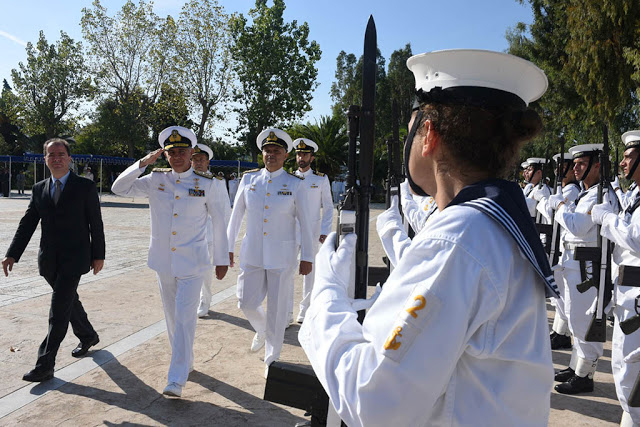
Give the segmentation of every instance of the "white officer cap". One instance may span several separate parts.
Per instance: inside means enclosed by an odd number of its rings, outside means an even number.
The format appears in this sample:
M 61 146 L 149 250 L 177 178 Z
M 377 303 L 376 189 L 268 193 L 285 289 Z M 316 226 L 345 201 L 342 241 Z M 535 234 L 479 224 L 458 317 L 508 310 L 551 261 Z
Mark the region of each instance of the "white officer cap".
M 543 158 L 531 157 L 533 158 L 529 158 L 526 160 L 529 165 L 536 164 L 546 164 L 547 162 L 548 161 L 544 158 Z
M 587 156 L 591 156 L 592 154 L 601 152 L 603 149 L 603 144 L 584 144 L 582 145 L 577 145 L 573 147 L 569 148 L 569 153 L 571 154 L 573 159 Z
M 306 152 L 313 153 L 317 152 L 318 148 L 319 148 L 317 144 L 313 141 L 309 139 L 305 138 L 299 138 L 293 141 L 293 145 L 296 151 L 297 152 L 301 152 L 305 153 Z
M 523 109 L 531 102 L 541 98 L 548 86 L 548 81 L 544 72 L 532 63 L 519 57 L 494 51 L 467 49 L 454 49 L 430 52 L 413 56 L 407 60 L 407 66 L 414 73 L 419 100 L 423 102 L 433 102 L 475 105 L 489 107 L 511 105 Z
M 171 126 L 161 131 L 158 137 L 158 141 L 162 149 L 167 150 L 173 147 L 188 147 L 192 148 L 196 146 L 197 142 L 197 138 L 194 132 L 189 129 L 179 126 Z
M 211 160 L 213 159 L 213 152 L 210 147 L 206 145 L 201 143 L 197 143 L 194 149 L 194 154 L 203 153 L 207 154 L 208 155 L 208 159 Z
M 269 128 L 262 131 L 258 136 L 256 140 L 256 143 L 259 149 L 262 150 L 263 146 L 270 145 L 277 145 L 285 148 L 287 153 L 291 151 L 293 147 L 293 144 L 291 138 L 287 133 L 282 130 L 275 128 Z
M 526 169 L 529 165 L 530 164 L 526 161 L 524 162 L 522 162 L 520 166 L 522 167 L 520 168 Z
M 567 152 L 568 153 L 558 153 L 556 154 L 552 157 L 555 162 L 558 163 L 559 161 L 561 156 L 564 161 L 572 160 L 572 156 L 571 154 Z
M 625 149 L 633 148 L 638 147 L 640 146 L 640 130 L 631 130 L 633 131 L 628 131 L 623 134 L 622 136 L 622 140 L 625 145 Z

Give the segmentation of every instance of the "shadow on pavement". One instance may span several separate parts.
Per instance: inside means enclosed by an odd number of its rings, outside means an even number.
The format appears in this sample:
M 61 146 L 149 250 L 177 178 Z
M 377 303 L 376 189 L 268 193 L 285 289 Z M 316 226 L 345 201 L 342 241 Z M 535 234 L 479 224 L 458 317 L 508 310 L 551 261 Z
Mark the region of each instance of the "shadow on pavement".
M 149 205 L 148 203 L 140 204 L 142 203 L 122 202 L 102 202 L 101 205 L 103 207 L 108 207 L 127 208 L 142 209 L 146 209 L 150 206 Z
M 214 320 L 219 320 L 227 323 L 233 325 L 243 328 L 252 332 L 255 332 L 251 326 L 248 320 L 242 318 L 219 312 L 215 312 L 210 310 L 208 314 L 208 317 Z
M 619 424 L 622 414 L 622 409 L 618 403 L 607 403 L 583 399 L 578 396 L 565 395 L 554 393 L 551 400 L 551 408 L 558 410 L 578 411 L 581 415 L 598 420 Z M 597 395 L 603 395 L 607 397 L 612 395 L 599 393 L 599 389 L 605 385 L 601 383 L 597 383 L 595 390 Z M 615 390 L 613 392 L 615 397 Z

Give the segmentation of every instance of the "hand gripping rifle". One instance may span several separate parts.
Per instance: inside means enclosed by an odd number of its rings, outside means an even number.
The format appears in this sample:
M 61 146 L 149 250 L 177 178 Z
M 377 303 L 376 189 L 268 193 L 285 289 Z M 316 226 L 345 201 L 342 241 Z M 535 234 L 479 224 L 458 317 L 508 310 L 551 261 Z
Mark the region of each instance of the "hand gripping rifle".
M 551 247 L 552 233 L 552 227 L 550 224 L 546 224 L 542 223 L 542 216 L 539 210 L 538 212 L 537 210 L 535 224 L 536 228 L 540 235 L 545 235 L 544 244 L 545 253 L 550 254 Z M 545 181 L 548 174 L 548 170 L 550 166 L 550 156 L 549 158 L 550 145 L 548 145 L 546 150 L 545 159 L 545 163 L 542 168 L 542 177 L 538 186 L 539 190 L 545 185 L 546 185 Z
M 550 265 L 554 267 L 558 262 L 560 250 L 560 236 L 561 232 L 560 227 L 557 221 L 555 221 L 555 210 L 552 210 L 551 218 L 552 222 L 552 234 L 549 258 Z M 558 163 L 556 166 L 556 174 L 553 192 L 554 196 L 559 190 L 562 194 L 562 182 L 566 174 L 564 154 L 564 134 L 560 137 L 561 149 Z
M 585 337 L 585 341 L 596 342 L 606 342 L 606 318 L 604 309 L 610 300 L 613 288 L 610 277 L 610 249 L 608 240 L 600 235 L 601 226 L 597 225 L 597 248 L 576 248 L 574 259 L 582 261 L 592 261 L 592 278 L 577 285 L 578 292 L 584 293 L 593 286 L 597 291 L 597 305 Z M 600 154 L 600 181 L 598 189 L 597 204 L 603 203 L 604 194 L 609 188 L 609 158 L 608 131 L 606 123 L 603 127 L 603 150 Z
M 368 274 L 368 243 L 369 207 L 372 191 L 375 112 L 375 99 L 377 40 L 375 22 L 370 15 L 365 35 L 363 62 L 363 84 L 362 107 L 350 106 L 347 114 L 349 123 L 349 154 L 346 198 L 339 204 L 338 241 L 347 234 L 356 232 L 357 238 L 355 261 L 355 270 L 352 274 L 355 278 L 354 293 L 348 296 L 362 299 L 366 298 Z M 264 400 L 305 410 L 311 417 L 311 426 L 319 426 L 341 424 L 334 411 L 329 411 L 330 402 L 327 395 L 311 367 L 276 361 L 270 365 L 265 389 Z M 364 321 L 364 310 L 357 313 L 360 322 Z M 360 140 L 358 154 L 357 145 L 358 135 Z

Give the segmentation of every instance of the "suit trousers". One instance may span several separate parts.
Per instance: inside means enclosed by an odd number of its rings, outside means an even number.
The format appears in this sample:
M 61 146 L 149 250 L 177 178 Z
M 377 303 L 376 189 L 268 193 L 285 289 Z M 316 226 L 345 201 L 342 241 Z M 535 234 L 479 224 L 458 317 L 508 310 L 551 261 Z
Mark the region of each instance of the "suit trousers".
M 47 336 L 39 347 L 36 368 L 44 370 L 53 369 L 55 365 L 55 360 L 59 347 L 67 332 L 70 322 L 74 333 L 82 342 L 91 341 L 97 334 L 90 322 L 77 293 L 77 289 L 81 275 L 68 275 L 55 273 L 44 278 L 53 289 L 49 316 L 49 326 Z
M 182 386 L 185 385 L 194 359 L 193 350 L 197 320 L 197 311 L 202 283 L 202 275 L 196 275 L 178 278 L 169 274 L 156 272 L 163 305 L 169 341 L 171 346 L 171 360 L 168 375 L 168 383 L 175 382 Z
M 241 267 L 241 271 L 238 277 L 237 288 L 238 306 L 243 312 L 255 331 L 260 334 L 266 334 L 264 363 L 268 365 L 279 358 L 283 344 L 285 331 L 288 319 L 290 289 L 293 285 L 292 278 L 297 264 L 293 263 L 293 265 L 283 269 L 265 269 L 261 267 L 246 265 Z M 267 296 L 267 313 L 261 305 Z

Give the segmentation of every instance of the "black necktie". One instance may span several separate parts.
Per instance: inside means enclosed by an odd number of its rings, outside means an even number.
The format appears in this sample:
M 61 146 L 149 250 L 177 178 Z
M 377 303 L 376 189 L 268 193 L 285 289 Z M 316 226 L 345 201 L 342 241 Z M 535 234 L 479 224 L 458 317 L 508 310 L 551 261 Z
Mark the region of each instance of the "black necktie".
M 54 205 L 57 205 L 58 202 L 60 197 L 61 191 L 61 187 L 62 185 L 60 181 L 56 179 L 55 183 L 55 187 L 54 191 L 53 198 Z

